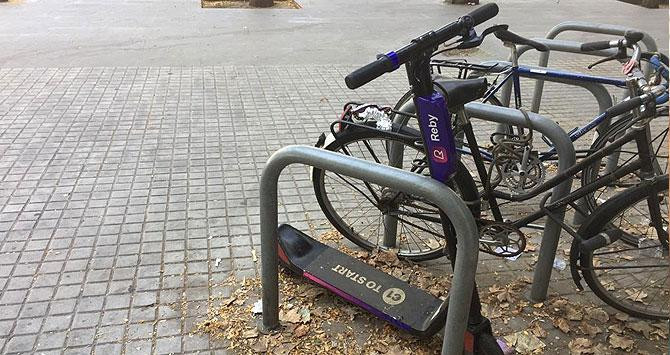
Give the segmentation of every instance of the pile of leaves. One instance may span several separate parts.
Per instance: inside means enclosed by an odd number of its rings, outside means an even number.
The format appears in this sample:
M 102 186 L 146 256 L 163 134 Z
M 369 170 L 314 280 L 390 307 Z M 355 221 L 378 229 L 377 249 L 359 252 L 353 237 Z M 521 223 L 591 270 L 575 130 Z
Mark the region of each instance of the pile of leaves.
M 442 340 L 438 337 L 421 340 L 396 329 L 302 278 L 285 271 L 279 273 L 280 307 L 280 329 L 270 334 L 259 333 L 257 327 L 260 317 L 260 279 L 228 280 L 224 285 L 234 290 L 229 298 L 212 300 L 216 307 L 210 310 L 207 319 L 198 325 L 197 330 L 225 341 L 229 349 L 242 354 L 266 353 L 363 354 L 438 354 Z M 650 340 L 667 342 L 668 333 L 667 324 L 636 320 L 622 313 L 611 315 L 598 306 L 575 302 L 563 297 L 554 296 L 542 303 L 531 304 L 524 296 L 524 291 L 531 282 L 528 277 L 523 276 L 506 284 L 496 284 L 480 288 L 482 311 L 492 322 L 497 335 L 502 335 L 507 344 L 521 354 L 535 354 L 560 351 L 550 345 L 558 334 L 565 334 L 570 352 L 574 354 L 610 354 L 616 351 L 644 353 L 635 340 L 643 337 Z M 425 290 L 438 298 L 445 299 L 450 285 L 450 271 L 438 275 L 427 268 L 398 258 L 393 251 L 377 251 L 370 253 L 349 248 L 341 243 L 341 236 L 334 231 L 320 236 L 322 241 L 335 246 L 340 250 L 400 279 Z
M 217 300 L 218 306 L 209 311 L 207 318 L 197 326 L 197 330 L 226 341 L 228 348 L 242 354 L 265 353 L 364 354 L 432 354 L 441 348 L 441 340 L 437 337 L 422 340 L 397 330 L 364 311 L 341 300 L 320 287 L 312 284 L 301 278 L 284 271 L 279 273 L 280 311 L 279 315 L 281 327 L 278 331 L 268 334 L 259 333 L 257 326 L 261 316 L 253 313 L 260 311 L 261 283 L 259 279 L 247 279 L 240 281 L 230 278 L 223 285 L 235 289 L 229 298 Z M 367 263 L 429 292 L 435 296 L 444 299 L 450 286 L 450 278 L 436 277 L 426 267 L 399 260 L 394 252 L 377 252 L 371 253 L 356 251 L 338 243 L 338 248 L 342 251 L 363 260 Z M 320 240 L 339 239 L 331 234 L 325 234 Z
M 638 354 L 644 354 L 649 352 L 637 348 L 636 342 L 631 335 L 654 341 L 668 341 L 668 324 L 661 322 L 650 322 L 632 318 L 623 313 L 616 313 L 612 316 L 599 306 L 571 301 L 564 297 L 555 296 L 542 303 L 530 304 L 523 295 L 526 285 L 532 283 L 528 277 L 522 277 L 504 286 L 492 285 L 482 294 L 483 312 L 493 322 L 495 330 L 497 324 L 507 324 L 514 318 L 520 318 L 527 324 L 526 328 L 503 337 L 507 344 L 522 354 L 553 352 L 558 349 L 547 349 L 546 341 L 550 338 L 548 330 L 556 329 L 571 339 L 568 345 L 571 354 L 610 354 L 614 351 L 634 351 Z

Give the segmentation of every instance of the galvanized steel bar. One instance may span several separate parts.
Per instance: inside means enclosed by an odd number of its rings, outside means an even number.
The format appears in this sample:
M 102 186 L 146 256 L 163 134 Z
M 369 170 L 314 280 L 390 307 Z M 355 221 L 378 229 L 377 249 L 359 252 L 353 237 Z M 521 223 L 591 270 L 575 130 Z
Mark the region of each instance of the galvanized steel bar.
M 545 39 L 551 40 L 563 32 L 572 31 L 603 34 L 619 36 L 623 36 L 627 30 L 631 30 L 643 33 L 644 35 L 641 42 L 645 47 L 645 51 L 657 51 L 658 48 L 653 38 L 648 33 L 639 30 L 618 25 L 602 24 L 579 21 L 566 21 L 555 26 L 546 34 Z M 539 109 L 544 82 L 539 80 L 535 85 L 531 110 L 536 113 Z M 547 67 L 549 58 L 550 51 L 548 52 L 541 52 L 539 57 L 538 66 L 543 67 Z M 650 67 L 648 63 L 643 66 L 643 70 L 648 76 L 650 73 Z M 575 53 L 589 54 L 590 53 L 582 52 L 581 49 Z M 558 47 L 551 50 L 559 50 Z M 605 52 L 601 55 L 607 55 Z

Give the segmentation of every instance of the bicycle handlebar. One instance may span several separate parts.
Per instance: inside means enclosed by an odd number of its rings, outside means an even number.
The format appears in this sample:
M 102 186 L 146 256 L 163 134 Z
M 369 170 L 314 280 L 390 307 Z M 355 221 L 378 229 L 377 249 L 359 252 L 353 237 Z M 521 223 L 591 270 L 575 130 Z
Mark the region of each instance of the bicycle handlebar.
M 589 51 L 602 50 L 611 48 L 624 47 L 630 47 L 634 45 L 638 42 L 644 37 L 644 33 L 633 31 L 625 31 L 623 39 L 614 40 L 606 41 L 599 41 L 583 43 L 580 47 L 581 50 L 586 52 Z
M 621 102 L 609 108 L 605 111 L 606 117 L 610 118 L 615 117 L 632 110 L 635 108 L 652 101 L 657 97 L 664 94 L 666 89 L 662 84 L 657 86 L 651 87 L 647 93 Z
M 499 10 L 497 5 L 493 3 L 489 3 L 478 8 L 468 14 L 461 17 L 457 20 L 435 31 L 430 31 L 411 41 L 411 43 L 394 52 L 393 51 L 386 54 L 379 55 L 375 61 L 355 70 L 345 77 L 345 82 L 348 88 L 353 89 L 360 87 L 377 78 L 385 73 L 393 71 L 416 56 L 424 52 L 429 51 L 432 53 L 434 47 L 456 36 L 463 31 L 473 27 L 496 16 Z
M 593 42 L 583 43 L 580 48 L 580 50 L 586 52 L 591 51 L 602 50 L 612 48 L 611 44 L 609 44 L 613 41 L 595 41 L 597 42 Z M 618 40 L 614 40 L 616 48 L 616 43 L 618 43 Z
M 610 118 L 618 116 L 626 112 L 630 111 L 639 106 L 642 105 L 643 101 L 642 97 L 638 96 L 621 102 L 611 107 L 606 110 L 606 117 Z
M 473 26 L 476 26 L 496 16 L 499 10 L 498 6 L 494 3 L 490 3 L 482 6 L 474 10 L 467 15 L 471 17 L 473 21 Z

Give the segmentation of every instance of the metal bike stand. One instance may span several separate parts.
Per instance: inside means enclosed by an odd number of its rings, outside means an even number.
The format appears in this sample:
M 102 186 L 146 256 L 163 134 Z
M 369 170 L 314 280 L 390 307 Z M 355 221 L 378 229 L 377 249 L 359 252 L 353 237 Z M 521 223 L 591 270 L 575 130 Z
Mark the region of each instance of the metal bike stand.
M 562 227 L 552 220 L 548 220 L 545 225 L 538 261 L 535 268 L 534 277 L 530 295 L 530 299 L 536 302 L 545 300 Z M 574 147 L 569 137 L 563 129 L 552 120 L 541 116 L 535 113 L 529 113 L 529 117 L 535 130 L 545 135 L 554 145 L 558 158 L 558 173 L 575 164 L 576 158 Z M 527 123 L 522 113 L 515 109 L 472 102 L 465 105 L 466 114 L 470 117 L 507 125 L 518 125 L 527 127 Z M 551 202 L 555 201 L 569 194 L 573 181 L 569 179 L 555 187 L 552 191 Z M 413 101 L 408 101 L 399 110 L 413 115 L 416 111 Z M 398 114 L 394 120 L 394 124 L 406 125 L 410 117 Z M 403 157 L 397 156 L 389 156 L 389 162 L 401 162 Z M 563 218 L 565 210 L 557 212 L 558 217 Z
M 573 41 L 556 40 L 555 38 L 562 32 L 571 31 L 612 35 L 619 36 L 623 36 L 626 31 L 636 31 L 642 33 L 643 37 L 640 42 L 644 47 L 645 51 L 654 52 L 658 50 L 655 40 L 646 32 L 636 29 L 618 25 L 604 24 L 576 21 L 566 21 L 555 26 L 549 31 L 544 39 L 534 39 L 550 47 L 550 52 L 541 52 L 539 59 L 538 66 L 545 67 L 548 65 L 549 56 L 551 51 L 556 51 L 598 56 L 610 56 L 616 53 L 615 49 L 585 52 L 581 50 L 581 43 Z M 531 111 L 538 112 L 543 91 L 544 81 L 539 79 L 535 84 L 532 100 Z M 616 153 L 608 156 L 605 169 L 605 173 L 613 171 L 618 165 L 618 161 L 619 155 Z M 650 63 L 644 61 L 642 68 L 646 78 L 650 79 L 652 67 Z M 611 120 L 607 119 L 596 128 L 598 133 L 602 134 L 606 131 L 610 124 Z M 518 48 L 518 56 L 532 48 L 529 46 L 523 46 Z M 581 215 L 575 214 L 575 223 L 581 223 Z M 623 89 L 622 98 L 630 94 L 627 89 Z M 578 205 L 583 205 L 586 201 L 580 200 Z
M 522 77 L 538 80 L 554 82 L 581 87 L 589 91 L 597 101 L 599 109 L 600 114 L 613 105 L 612 99 L 609 93 L 603 84 L 562 78 L 542 77 L 540 73 L 536 74 L 523 72 L 518 74 Z M 491 70 L 493 71 L 503 71 L 505 67 L 510 65 L 510 62 L 504 61 L 486 61 L 481 64 L 486 65 L 500 64 Z M 613 154 L 607 157 L 607 166 L 616 168 L 618 160 L 618 154 Z M 611 119 L 607 119 L 595 128 L 599 134 L 603 134 L 609 126 Z M 576 211 L 572 221 L 576 224 L 580 224 L 586 217 Z M 542 67 L 536 67 L 525 66 L 533 71 L 542 72 Z M 586 204 L 585 200 L 580 200 L 577 204 L 582 207 Z M 501 131 L 502 127 L 506 127 L 506 125 L 499 125 L 496 131 Z M 509 104 L 509 97 L 504 92 L 501 96 L 507 98 Z M 537 103 L 539 110 L 539 99 Z M 537 113 L 537 110 L 530 110 Z
M 558 157 L 558 172 L 563 171 L 575 164 L 576 158 L 574 147 L 565 131 L 553 121 L 534 113 L 528 113 L 532 127 L 528 127 L 526 120 L 522 113 L 515 109 L 473 102 L 465 104 L 465 113 L 472 118 L 477 118 L 508 125 L 517 125 L 532 129 L 545 135 L 554 144 Z M 541 242 L 538 260 L 535 266 L 533 281 L 529 298 L 534 302 L 540 302 L 546 299 L 548 287 L 560 236 L 562 230 L 560 225 L 553 220 L 547 219 Z M 552 189 L 551 202 L 557 201 L 570 193 L 573 179 L 568 179 Z M 560 219 L 564 219 L 565 209 L 556 211 L 556 216 Z
M 276 329 L 279 325 L 278 257 L 278 239 L 277 188 L 279 176 L 286 166 L 297 163 L 331 171 L 343 175 L 364 180 L 416 195 L 432 202 L 445 212 L 455 228 L 458 241 L 458 251 L 453 272 L 452 286 L 449 293 L 449 309 L 446 320 L 442 354 L 462 354 L 463 345 L 475 279 L 478 256 L 478 235 L 475 221 L 465 204 L 451 189 L 436 180 L 413 173 L 309 146 L 294 145 L 285 147 L 275 152 L 268 160 L 261 176 L 260 185 L 261 258 L 262 264 L 262 323 L 260 327 L 265 331 Z
M 610 56 L 616 53 L 615 49 L 582 52 L 580 42 L 555 39 L 561 32 L 572 31 L 623 36 L 627 30 L 631 30 L 643 33 L 643 37 L 641 43 L 646 47 L 646 51 L 656 51 L 657 47 L 656 43 L 648 33 L 635 29 L 617 25 L 602 24 L 578 21 L 567 21 L 554 26 L 547 34 L 545 38 L 534 38 L 533 40 L 544 44 L 549 47 L 550 51 L 544 52 L 540 52 L 538 67 L 547 67 L 551 51 L 580 54 L 603 57 Z M 539 77 L 535 84 L 530 109 L 533 112 L 539 112 L 545 79 Z M 500 100 L 505 106 L 509 106 L 511 95 L 512 82 L 508 82 L 502 87 Z M 608 119 L 600 124 L 596 129 L 599 134 L 603 134 L 609 126 L 610 120 Z M 533 47 L 523 45 L 517 47 L 517 58 L 518 58 Z M 608 159 L 607 171 L 611 171 L 616 165 L 616 159 Z M 648 78 L 651 72 L 649 63 L 643 63 L 643 70 Z M 603 112 L 600 99 L 596 96 L 601 112 Z M 505 128 L 499 127 L 499 131 Z M 610 102 L 612 98 L 607 98 Z M 628 95 L 625 91 L 624 96 Z
M 641 42 L 646 47 L 646 51 L 657 51 L 657 45 L 651 36 L 646 32 L 624 26 L 577 21 L 567 21 L 554 26 L 547 34 L 544 39 L 538 40 L 543 43 L 549 45 L 551 50 L 584 54 L 590 54 L 581 50 L 581 43 L 576 42 L 560 41 L 553 46 L 549 40 L 554 40 L 561 32 L 571 31 L 612 35 L 619 36 L 623 36 L 627 30 L 631 30 L 643 33 L 644 35 Z M 534 113 L 539 108 L 544 84 L 540 79 L 535 85 L 531 109 Z M 550 51 L 548 52 L 541 52 L 537 66 L 544 67 L 548 66 Z M 643 69 L 644 74 L 650 75 L 650 67 L 649 63 L 645 63 Z M 600 56 L 613 54 L 614 50 L 608 51 L 598 51 Z M 519 48 L 519 56 L 524 52 L 528 50 L 527 48 Z

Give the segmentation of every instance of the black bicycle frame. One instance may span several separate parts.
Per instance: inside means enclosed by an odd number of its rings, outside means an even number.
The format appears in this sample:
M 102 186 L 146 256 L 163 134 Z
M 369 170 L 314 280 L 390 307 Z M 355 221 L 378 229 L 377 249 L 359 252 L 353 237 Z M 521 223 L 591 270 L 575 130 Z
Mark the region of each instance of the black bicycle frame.
M 557 218 L 552 215 L 553 211 L 561 209 L 570 205 L 583 214 L 587 214 L 583 209 L 575 205 L 574 202 L 604 186 L 608 185 L 629 174 L 639 170 L 643 180 L 653 176 L 653 159 L 649 146 L 649 142 L 644 118 L 633 125 L 630 130 L 607 146 L 594 152 L 576 164 L 561 172 L 528 193 L 513 195 L 486 188 L 483 197 L 488 200 L 495 218 L 502 220 L 497 204 L 496 197 L 515 202 L 524 201 L 538 196 L 568 179 L 572 179 L 576 173 L 584 170 L 587 166 L 596 162 L 609 155 L 622 146 L 632 141 L 636 142 L 639 156 L 632 161 L 599 178 L 591 183 L 579 188 L 558 200 L 546 205 L 550 193 L 542 199 L 540 210 L 511 223 L 518 228 L 524 227 L 545 216 L 549 217 L 559 223 L 568 233 L 578 238 L 572 229 Z M 481 156 L 475 153 L 473 157 L 478 170 L 481 181 L 488 185 L 489 178 L 484 167 L 484 162 Z M 464 127 L 466 138 L 471 146 L 478 146 L 469 121 Z

